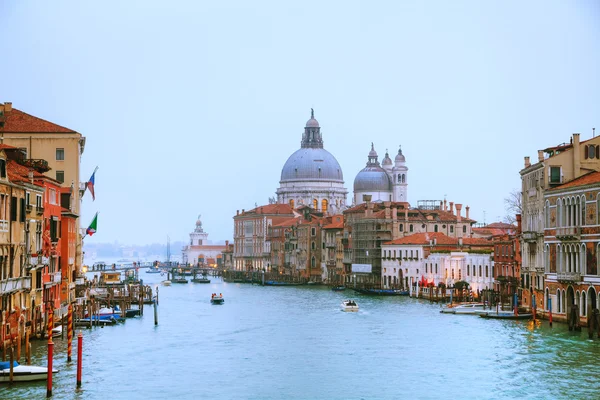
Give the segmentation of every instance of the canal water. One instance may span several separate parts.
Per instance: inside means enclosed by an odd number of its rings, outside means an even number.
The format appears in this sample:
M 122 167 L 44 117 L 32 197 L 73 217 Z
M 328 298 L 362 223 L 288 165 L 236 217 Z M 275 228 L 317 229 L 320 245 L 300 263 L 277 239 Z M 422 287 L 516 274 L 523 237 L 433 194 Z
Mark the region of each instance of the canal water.
M 226 283 L 212 277 L 212 284 L 174 284 L 169 287 L 159 286 L 158 326 L 154 326 L 153 307 L 146 304 L 144 316 L 104 328 L 84 329 L 83 388 L 76 390 L 76 345 L 73 350 L 73 364 L 66 363 L 66 338 L 55 340 L 55 366 L 61 370 L 54 378 L 53 397 L 59 399 L 437 399 L 524 399 L 581 399 L 598 398 L 600 386 L 600 340 L 588 340 L 586 331 L 575 333 L 568 331 L 566 325 L 555 323 L 552 329 L 545 320 L 539 326 L 527 321 L 486 320 L 480 317 L 439 314 L 440 306 L 423 300 L 404 297 L 368 297 L 351 291 L 333 292 L 323 287 L 264 287 L 247 284 Z M 0 386 L 0 399 L 44 399 L 46 392 L 45 382 Z M 33 364 L 46 365 L 46 344 L 33 341 Z M 357 314 L 340 312 L 340 303 L 344 298 L 354 298 L 361 308 Z M 223 293 L 225 305 L 210 305 L 210 294 Z M 145 283 L 158 284 L 163 276 L 142 273 Z

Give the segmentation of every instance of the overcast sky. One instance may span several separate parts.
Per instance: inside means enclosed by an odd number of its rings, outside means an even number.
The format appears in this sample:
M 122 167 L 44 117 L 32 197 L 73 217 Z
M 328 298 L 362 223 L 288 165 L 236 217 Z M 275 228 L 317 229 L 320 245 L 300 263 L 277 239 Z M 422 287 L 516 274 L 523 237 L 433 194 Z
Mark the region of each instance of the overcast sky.
M 100 211 L 97 234 L 85 241 L 135 244 L 187 240 L 199 213 L 212 241 L 232 239 L 235 211 L 267 203 L 278 187 L 282 166 L 298 146 L 312 107 L 323 131 L 324 145 L 340 162 L 351 202 L 354 177 L 365 165 L 372 141 L 382 160 L 387 147 L 393 157 L 401 143 L 409 171 L 408 200 L 415 206 L 418 200 L 446 199 L 471 206 L 471 218 L 490 223 L 506 215 L 503 199 L 521 184 L 519 174 L 525 155 L 537 160 L 537 150 L 568 141 L 573 132 L 581 132 L 582 140 L 592 137 L 592 127 L 600 127 L 600 3 L 596 1 L 347 1 L 141 1 L 0 1 L 0 101 L 12 101 L 15 108 L 78 131 L 88 139 L 82 161 L 82 182 L 98 167 L 95 203 L 87 193 L 82 204 L 82 227 L 87 227 L 96 211 Z

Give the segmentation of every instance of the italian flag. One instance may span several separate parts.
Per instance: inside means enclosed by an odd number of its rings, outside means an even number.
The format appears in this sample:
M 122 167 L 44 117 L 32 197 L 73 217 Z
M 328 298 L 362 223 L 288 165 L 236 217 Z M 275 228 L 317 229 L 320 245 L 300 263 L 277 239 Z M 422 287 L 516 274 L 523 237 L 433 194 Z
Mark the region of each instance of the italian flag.
M 97 226 L 97 219 L 98 213 L 96 213 L 91 223 L 87 229 L 86 232 L 87 235 L 92 236 L 95 232 L 96 234 Z

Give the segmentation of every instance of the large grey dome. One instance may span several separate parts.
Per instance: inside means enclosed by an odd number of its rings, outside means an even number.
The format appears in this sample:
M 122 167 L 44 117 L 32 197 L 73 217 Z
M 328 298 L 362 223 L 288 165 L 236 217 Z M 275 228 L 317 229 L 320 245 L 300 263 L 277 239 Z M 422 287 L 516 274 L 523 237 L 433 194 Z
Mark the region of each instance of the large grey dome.
M 282 170 L 281 177 L 281 182 L 302 180 L 309 181 L 334 181 L 343 183 L 343 176 L 341 168 L 334 156 L 326 150 L 322 148 L 301 148 L 292 154 L 286 162 Z
M 388 191 L 392 190 L 390 179 L 385 170 L 377 166 L 367 166 L 358 173 L 354 181 L 354 191 Z

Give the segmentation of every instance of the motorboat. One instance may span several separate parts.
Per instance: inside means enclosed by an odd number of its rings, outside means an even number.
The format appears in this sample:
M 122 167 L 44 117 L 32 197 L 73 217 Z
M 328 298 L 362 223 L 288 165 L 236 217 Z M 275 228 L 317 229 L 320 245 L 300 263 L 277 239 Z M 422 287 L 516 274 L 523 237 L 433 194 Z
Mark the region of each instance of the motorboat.
M 341 310 L 347 312 L 356 312 L 359 310 L 359 306 L 357 304 L 354 300 L 344 300 L 341 304 Z
M 388 296 L 408 296 L 410 292 L 406 290 L 394 289 L 385 289 L 365 288 L 354 288 L 353 290 L 358 293 L 363 294 L 371 295 Z
M 211 303 L 214 304 L 222 304 L 224 303 L 224 299 L 222 295 L 223 294 L 216 295 L 218 294 L 213 294 L 211 297 Z
M 161 282 L 163 286 L 171 286 L 171 281 L 169 280 L 165 280 Z
M 48 370 L 46 367 L 26 365 L 21 365 L 15 361 L 13 363 L 13 382 L 17 382 L 41 380 L 47 380 Z M 10 382 L 10 361 L 0 362 L 0 383 L 6 382 Z M 53 368 L 52 373 L 60 372 Z
M 489 310 L 488 312 L 484 312 L 480 313 L 480 317 L 492 319 L 530 319 L 534 316 L 530 313 L 517 313 L 515 314 L 514 310 Z
M 330 289 L 333 291 L 344 291 L 346 289 L 345 286 L 334 286 Z
M 486 306 L 484 303 L 464 303 L 462 304 L 458 304 L 453 306 L 449 306 L 441 310 L 440 313 L 453 314 L 469 314 L 467 315 L 479 314 L 486 311 Z M 487 311 L 490 311 L 488 306 Z
M 153 267 L 149 267 L 146 271 L 146 273 L 160 273 L 163 271 L 157 266 L 151 266 Z
M 193 278 L 190 280 L 194 283 L 209 283 L 211 282 L 210 279 L 206 278 Z

